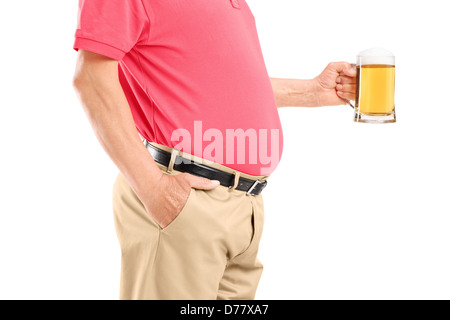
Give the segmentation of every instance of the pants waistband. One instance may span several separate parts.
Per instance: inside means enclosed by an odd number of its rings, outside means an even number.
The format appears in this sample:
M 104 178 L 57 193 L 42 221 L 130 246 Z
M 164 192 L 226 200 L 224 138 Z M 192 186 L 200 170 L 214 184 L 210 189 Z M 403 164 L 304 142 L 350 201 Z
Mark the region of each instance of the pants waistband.
M 179 156 L 211 167 L 231 174 L 237 174 L 241 177 L 246 178 L 252 180 L 266 180 L 271 176 L 269 175 L 259 176 L 251 175 L 242 172 L 228 167 L 224 165 L 201 158 L 185 152 L 184 151 L 176 150 L 173 148 L 167 146 L 152 142 L 148 142 L 144 139 L 142 139 L 144 143 L 148 143 L 169 153 L 175 152 Z

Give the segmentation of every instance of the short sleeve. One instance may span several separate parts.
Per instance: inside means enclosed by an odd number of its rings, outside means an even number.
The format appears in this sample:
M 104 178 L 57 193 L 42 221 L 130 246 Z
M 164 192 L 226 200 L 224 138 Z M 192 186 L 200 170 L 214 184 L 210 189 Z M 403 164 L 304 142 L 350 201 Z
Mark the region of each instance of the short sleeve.
M 104 55 L 113 59 L 120 60 L 139 42 L 147 40 L 149 27 L 150 23 L 144 6 L 141 0 L 79 0 L 78 23 L 77 29 L 75 35 L 74 50 L 82 49 L 87 50 Z

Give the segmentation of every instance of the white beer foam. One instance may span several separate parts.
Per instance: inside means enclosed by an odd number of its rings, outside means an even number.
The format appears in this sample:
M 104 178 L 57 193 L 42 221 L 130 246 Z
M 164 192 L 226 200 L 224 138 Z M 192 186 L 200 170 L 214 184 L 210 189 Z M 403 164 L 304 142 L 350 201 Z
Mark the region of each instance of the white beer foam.
M 359 53 L 357 57 L 357 65 L 391 65 L 395 66 L 395 57 L 392 52 L 389 51 L 382 48 L 373 48 L 365 50 Z

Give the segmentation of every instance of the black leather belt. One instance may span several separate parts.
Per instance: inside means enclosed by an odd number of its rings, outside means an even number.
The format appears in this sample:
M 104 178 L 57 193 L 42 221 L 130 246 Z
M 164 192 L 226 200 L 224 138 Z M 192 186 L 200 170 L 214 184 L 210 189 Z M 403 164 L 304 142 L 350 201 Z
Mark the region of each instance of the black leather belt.
M 235 175 L 188 159 L 181 157 L 177 155 L 175 159 L 173 169 L 178 171 L 192 174 L 198 176 L 207 178 L 211 180 L 218 180 L 222 186 L 230 187 L 234 186 L 235 180 Z M 267 184 L 267 180 L 253 180 L 241 177 L 240 176 L 236 189 L 237 190 L 245 191 L 249 195 L 256 195 L 260 194 Z M 171 159 L 171 153 L 160 149 L 156 147 L 144 140 L 144 144 L 149 151 L 156 162 L 164 166 L 168 167 Z

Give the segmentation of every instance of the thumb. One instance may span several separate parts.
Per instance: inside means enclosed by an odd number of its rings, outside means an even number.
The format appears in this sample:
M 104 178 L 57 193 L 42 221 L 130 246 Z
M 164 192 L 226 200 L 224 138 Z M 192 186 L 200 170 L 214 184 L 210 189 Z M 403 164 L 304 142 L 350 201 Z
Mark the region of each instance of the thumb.
M 355 66 L 347 62 L 334 62 L 336 63 L 331 63 L 330 66 L 335 71 L 338 73 L 342 74 L 342 73 L 350 77 L 355 77 L 356 75 L 356 70 Z
M 187 174 L 187 178 L 192 188 L 205 190 L 209 190 L 214 189 L 220 185 L 220 182 L 217 180 L 212 180 L 205 178 L 196 176 L 191 174 Z

